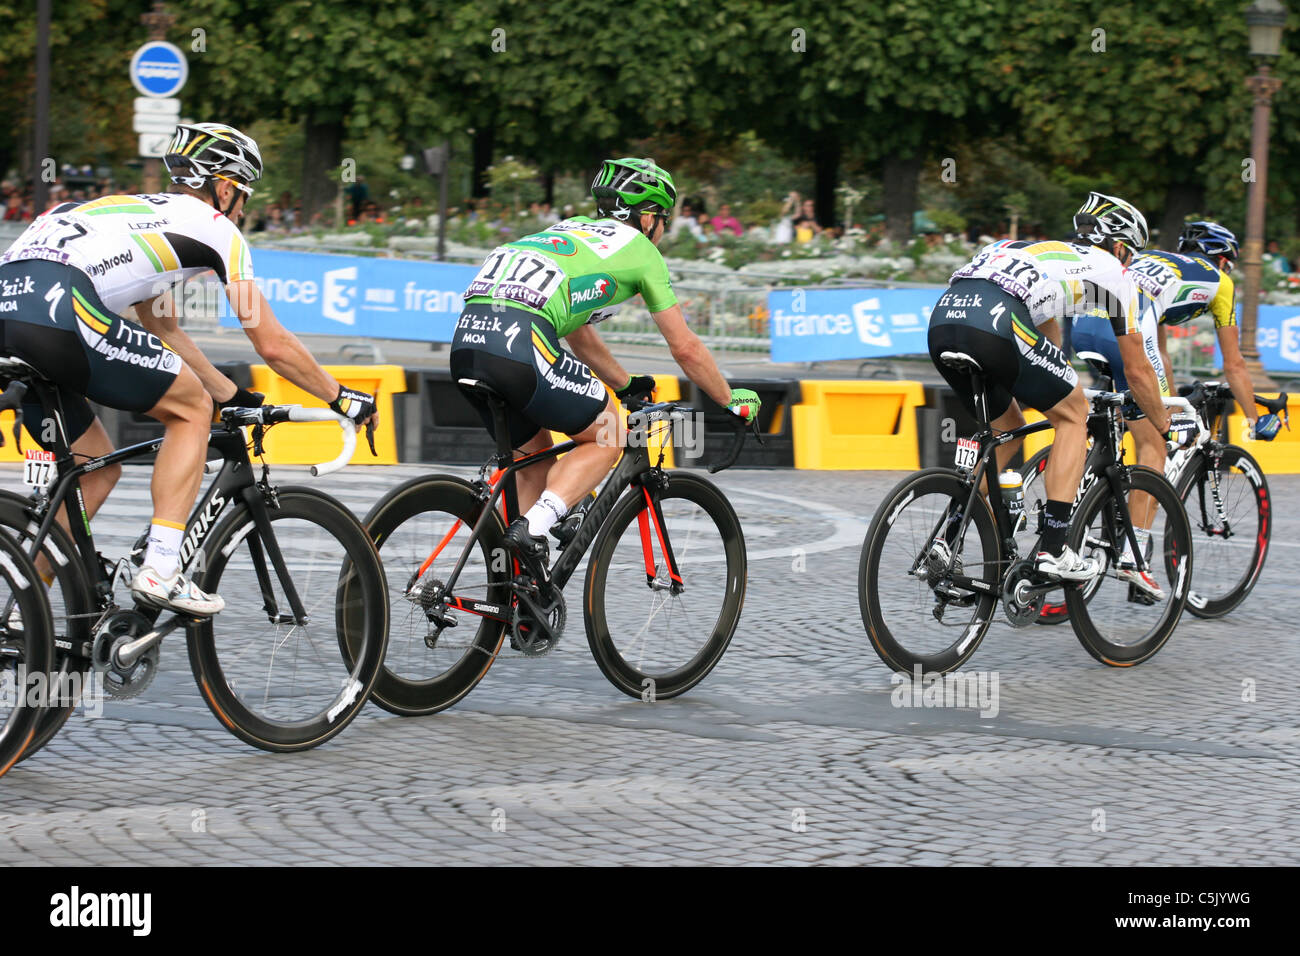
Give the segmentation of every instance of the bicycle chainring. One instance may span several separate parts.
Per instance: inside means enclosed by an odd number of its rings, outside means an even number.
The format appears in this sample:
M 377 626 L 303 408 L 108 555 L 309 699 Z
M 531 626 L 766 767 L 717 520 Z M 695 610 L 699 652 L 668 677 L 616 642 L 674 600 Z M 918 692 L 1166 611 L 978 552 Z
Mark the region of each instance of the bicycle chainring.
M 100 673 L 105 692 L 115 699 L 128 699 L 136 697 L 150 685 L 157 673 L 160 656 L 160 646 L 155 646 L 144 653 L 130 668 L 122 669 L 113 663 L 114 654 L 120 646 L 150 631 L 153 625 L 139 612 L 121 610 L 109 614 L 96 629 L 92 651 L 93 665 Z
M 1002 592 L 1002 606 L 1006 617 L 1011 626 L 1019 628 L 1029 626 L 1036 622 L 1045 603 L 1047 593 L 1042 591 L 1034 593 L 1026 591 L 1028 587 L 1036 583 L 1033 563 L 1028 560 L 1022 560 L 1013 565 L 1004 580 Z
M 512 646 L 526 656 L 537 657 L 549 653 L 558 643 L 563 633 L 567 618 L 566 606 L 562 595 L 554 591 L 549 602 L 539 600 L 526 593 L 518 593 L 512 615 L 510 630 Z

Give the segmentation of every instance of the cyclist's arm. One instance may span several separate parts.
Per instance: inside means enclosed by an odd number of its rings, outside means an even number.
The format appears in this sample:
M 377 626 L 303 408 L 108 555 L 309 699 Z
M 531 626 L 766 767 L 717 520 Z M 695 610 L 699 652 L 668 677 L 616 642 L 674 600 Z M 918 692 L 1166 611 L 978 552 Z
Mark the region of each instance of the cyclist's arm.
M 1170 417 L 1163 404 L 1158 377 L 1143 347 L 1142 335 L 1138 330 L 1130 333 L 1117 336 L 1120 354 L 1131 393 L 1139 406 L 1161 434 L 1167 432 L 1170 426 Z
M 673 359 L 687 376 L 717 403 L 725 407 L 731 402 L 731 388 L 719 369 L 711 353 L 695 333 L 687 326 L 684 314 L 679 305 L 674 305 L 665 310 L 651 314 L 670 349 Z
M 180 328 L 173 298 L 168 291 L 156 297 L 139 303 L 134 306 L 136 318 L 145 329 L 164 341 L 167 346 L 173 349 L 196 374 L 211 397 L 219 403 L 233 398 L 237 390 L 236 384 L 220 371 L 215 368 L 184 330 Z
M 338 397 L 340 383 L 320 366 L 299 340 L 278 321 L 264 295 L 252 279 L 230 283 L 226 288 L 227 295 L 243 329 L 260 357 L 278 374 L 314 396 L 328 403 Z
M 1238 325 L 1225 325 L 1216 328 L 1224 365 L 1224 376 L 1228 381 L 1235 399 L 1243 414 L 1253 425 L 1257 418 L 1257 410 L 1254 400 L 1253 384 L 1240 350 Z
M 584 324 L 569 334 L 566 339 L 576 356 L 593 370 L 597 376 L 615 390 L 622 388 L 630 380 L 630 375 L 612 354 L 595 329 L 589 324 Z
M 1159 324 L 1157 333 L 1158 341 L 1158 349 L 1164 366 L 1166 377 L 1170 390 L 1171 395 L 1176 394 L 1176 386 L 1173 377 L 1172 366 L 1167 349 L 1167 332 L 1164 324 Z
M 1062 330 L 1060 322 L 1055 319 L 1051 319 L 1037 326 L 1037 331 L 1044 336 L 1058 348 L 1062 348 Z

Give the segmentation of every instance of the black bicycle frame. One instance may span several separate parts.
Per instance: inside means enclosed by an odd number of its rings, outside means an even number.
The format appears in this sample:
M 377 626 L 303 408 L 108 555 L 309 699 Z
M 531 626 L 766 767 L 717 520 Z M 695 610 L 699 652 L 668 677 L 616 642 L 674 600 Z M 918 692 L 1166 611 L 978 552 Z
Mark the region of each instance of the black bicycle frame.
M 647 449 L 642 444 L 629 444 L 610 477 L 587 511 L 579 528 L 551 569 L 551 581 L 557 590 L 563 590 L 622 493 L 633 484 L 645 484 L 645 475 L 653 473 Z M 455 567 L 444 584 L 444 593 L 450 596 L 486 521 L 490 519 L 499 498 L 504 498 L 507 523 L 519 513 L 514 475 L 520 470 L 577 448 L 579 443 L 571 441 L 516 459 L 506 437 L 500 437 L 495 460 L 500 470 L 490 494 Z M 647 498 L 653 509 L 656 527 L 674 592 L 680 591 L 682 584 L 658 499 L 646 490 Z M 490 618 L 509 621 L 509 611 L 493 604 L 474 601 L 458 602 L 448 597 L 449 606 Z M 494 405 L 496 435 L 510 435 L 503 408 Z
M 271 528 L 268 508 L 261 489 L 255 479 L 242 432 L 222 425 L 212 429 L 208 443 L 223 459 L 222 467 L 188 518 L 181 547 L 181 565 L 185 565 L 197 552 L 229 503 L 240 498 L 247 504 L 258 533 L 249 545 L 268 618 L 274 622 L 306 624 L 308 619 Z M 74 521 L 69 507 L 69 530 L 100 607 L 105 609 L 112 605 L 112 575 L 106 572 L 97 555 L 79 481 L 84 474 L 158 451 L 162 444 L 161 438 L 135 444 L 76 465 L 66 435 L 62 402 L 58 391 L 38 378 L 29 381 L 43 408 L 54 417 L 57 480 L 47 497 L 45 514 L 29 550 L 36 557 L 61 507 L 72 497 L 82 520 Z M 267 550 L 292 612 L 292 617 L 278 613 L 262 549 Z M 162 612 L 158 609 L 140 607 L 152 624 Z

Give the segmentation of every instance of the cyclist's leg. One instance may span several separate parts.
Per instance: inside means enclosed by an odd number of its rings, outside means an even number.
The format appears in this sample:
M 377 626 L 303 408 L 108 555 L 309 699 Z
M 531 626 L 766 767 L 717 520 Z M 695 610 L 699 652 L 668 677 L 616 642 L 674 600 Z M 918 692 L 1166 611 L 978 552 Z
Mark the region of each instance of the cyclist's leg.
M 937 322 L 931 325 L 928 335 L 928 345 L 932 361 L 971 415 L 978 418 L 974 400 L 973 384 L 969 376 L 943 363 L 939 358 L 944 351 L 959 351 L 970 355 L 980 362 L 985 371 L 985 389 L 991 425 L 997 430 L 1008 431 L 1026 424 L 1023 413 L 1003 381 L 1013 381 L 1018 371 L 1013 357 L 1009 363 L 1006 343 L 1001 337 L 964 323 L 950 322 Z M 996 449 L 995 453 L 998 470 L 1002 470 L 1021 447 L 1024 439 L 1020 438 Z
M 1082 476 L 1086 457 L 1086 421 L 1089 409 L 1077 376 L 1061 349 L 1017 315 L 1013 320 L 1011 331 L 1019 362 L 1019 375 L 1011 391 L 1018 399 L 1042 411 L 1057 431 L 1044 476 L 1044 488 L 1047 498 L 1044 507 L 1044 531 L 1035 563 L 1041 572 L 1066 580 L 1086 580 L 1095 576 L 1101 566 L 1095 561 L 1078 557 L 1065 545 L 1075 494 Z

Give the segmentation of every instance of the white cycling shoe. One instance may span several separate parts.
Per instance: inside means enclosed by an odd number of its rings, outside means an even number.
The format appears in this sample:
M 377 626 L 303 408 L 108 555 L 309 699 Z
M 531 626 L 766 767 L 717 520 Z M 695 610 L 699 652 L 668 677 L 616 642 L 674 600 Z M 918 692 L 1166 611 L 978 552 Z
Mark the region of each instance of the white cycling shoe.
M 1137 590 L 1156 601 L 1162 601 L 1167 598 L 1159 583 L 1149 572 L 1138 570 L 1135 563 L 1121 561 L 1117 566 L 1117 576 L 1119 580 L 1132 584 Z
M 178 571 L 172 577 L 164 578 L 150 567 L 142 567 L 130 584 L 133 596 L 140 601 L 155 607 L 197 617 L 208 617 L 220 612 L 226 605 L 220 596 L 206 594 Z
M 1067 546 L 1062 551 L 1059 556 L 1040 551 L 1035 558 L 1035 570 L 1040 574 L 1055 580 L 1073 582 L 1087 582 L 1097 577 L 1102 571 L 1100 562 L 1093 558 L 1083 558 Z

